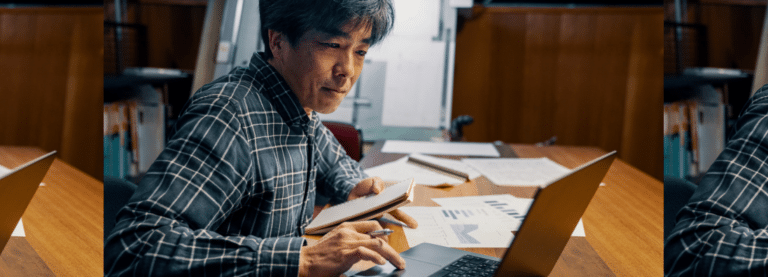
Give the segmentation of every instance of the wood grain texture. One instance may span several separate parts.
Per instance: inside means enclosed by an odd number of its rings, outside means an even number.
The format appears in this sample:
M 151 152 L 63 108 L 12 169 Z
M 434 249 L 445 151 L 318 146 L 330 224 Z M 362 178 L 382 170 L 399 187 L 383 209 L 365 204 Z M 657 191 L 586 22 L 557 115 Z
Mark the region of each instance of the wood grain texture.
M 146 2 L 141 4 L 136 12 L 138 17 L 136 22 L 147 26 L 147 50 L 149 67 L 173 68 L 194 71 L 202 33 L 206 10 L 206 5 L 170 5 L 163 3 Z
M 618 158 L 612 165 L 604 180 L 605 186 L 599 188 L 583 217 L 588 242 L 617 276 L 663 276 L 663 183 Z M 563 146 L 537 147 L 522 145 L 512 145 L 520 157 L 546 157 L 569 168 L 573 168 L 602 155 L 606 152 L 599 149 L 590 147 L 567 147 Z
M 688 50 L 687 54 L 692 56 L 691 66 L 699 66 L 740 69 L 750 71 L 754 70 L 759 51 L 759 44 L 766 11 L 766 1 L 760 0 L 707 0 L 698 2 L 692 2 L 688 4 L 687 14 L 683 14 L 683 21 L 687 23 L 700 24 L 706 27 L 706 34 L 707 40 L 700 49 L 706 52 L 706 60 L 698 60 L 692 52 L 698 49 Z M 675 21 L 674 4 L 670 1 L 664 5 L 665 14 L 664 21 Z
M 707 26 L 708 48 L 709 67 L 733 68 L 751 71 L 755 69 L 763 22 L 766 11 L 766 6 L 722 5 L 702 4 L 692 11 L 693 22 L 701 23 Z
M 38 255 L 24 237 L 11 237 L 0 256 L 0 276 L 55 276 L 42 259 Z
M 43 181 L 45 186 L 39 188 L 22 217 L 26 233 L 26 239 L 50 269 L 58 276 L 103 276 L 103 183 L 64 162 L 57 158 L 52 165 Z M 0 164 L 11 169 L 46 153 L 41 148 L 0 146 Z
M 663 276 L 663 184 L 657 180 L 620 159 L 616 159 L 612 165 L 603 181 L 606 185 L 599 188 L 583 217 L 587 238 L 572 238 L 552 273 L 553 276 L 572 276 L 576 274 L 594 275 L 603 273 L 600 268 L 605 264 L 616 276 Z M 518 197 L 532 198 L 534 192 L 532 188 L 519 187 L 495 186 L 482 176 L 464 184 L 450 188 L 436 188 L 417 186 L 413 206 L 438 206 L 430 199 L 436 197 L 444 197 L 508 193 Z M 575 147 L 561 146 L 539 147 L 515 144 L 511 146 L 518 156 L 524 158 L 546 157 L 568 168 L 574 168 L 606 153 L 596 147 Z M 403 155 L 379 153 L 383 143 L 375 144 L 361 163 L 364 167 L 368 167 L 397 159 Z M 400 252 L 409 248 L 400 226 L 386 225 L 397 232 L 390 236 L 390 244 Z M 464 249 L 473 252 L 499 257 L 504 254 L 504 249 Z M 593 248 L 604 263 L 589 256 Z
M 536 143 L 557 135 L 557 144 L 595 146 L 605 150 L 619 150 L 619 157 L 659 179 L 663 176 L 661 140 L 662 116 L 663 53 L 662 8 L 523 8 L 503 7 L 483 8 L 475 7 L 456 39 L 456 60 L 452 117 L 467 114 L 475 117 L 475 122 L 465 128 L 467 141 L 492 141 L 499 140 L 510 143 Z
M 36 146 L 48 151 L 57 149 L 61 159 L 101 180 L 103 174 L 102 119 L 103 79 L 103 10 L 99 8 L 24 8 L 0 9 L 0 66 L 3 70 L 0 76 L 0 90 L 2 97 L 0 104 L 0 145 L 13 145 Z

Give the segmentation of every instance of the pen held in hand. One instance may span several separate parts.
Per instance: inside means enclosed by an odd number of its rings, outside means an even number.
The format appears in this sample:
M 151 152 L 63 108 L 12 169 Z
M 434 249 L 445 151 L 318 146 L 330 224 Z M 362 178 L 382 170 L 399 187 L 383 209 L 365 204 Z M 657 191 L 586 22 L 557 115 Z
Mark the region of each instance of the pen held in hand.
M 387 236 L 394 232 L 393 230 L 389 229 L 380 229 L 382 230 L 377 230 L 370 232 L 366 233 L 372 237 Z

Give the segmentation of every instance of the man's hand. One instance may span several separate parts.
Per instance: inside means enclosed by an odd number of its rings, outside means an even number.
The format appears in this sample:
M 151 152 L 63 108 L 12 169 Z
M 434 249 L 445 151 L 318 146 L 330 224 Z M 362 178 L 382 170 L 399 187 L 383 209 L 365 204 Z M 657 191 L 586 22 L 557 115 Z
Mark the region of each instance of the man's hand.
M 362 197 L 372 194 L 377 194 L 384 190 L 384 184 L 381 178 L 377 177 L 371 177 L 363 180 L 354 187 L 351 191 L 348 197 L 348 200 L 351 200 Z M 410 216 L 397 209 L 390 212 L 391 215 L 398 220 L 404 223 L 411 228 L 418 228 L 418 222 Z
M 322 237 L 316 245 L 303 247 L 300 254 L 299 269 L 299 276 L 339 276 L 360 260 L 367 260 L 382 265 L 388 260 L 399 269 L 405 268 L 405 261 L 388 243 L 388 237 L 372 237 L 366 233 L 376 230 L 382 229 L 381 225 L 376 221 L 344 222 Z

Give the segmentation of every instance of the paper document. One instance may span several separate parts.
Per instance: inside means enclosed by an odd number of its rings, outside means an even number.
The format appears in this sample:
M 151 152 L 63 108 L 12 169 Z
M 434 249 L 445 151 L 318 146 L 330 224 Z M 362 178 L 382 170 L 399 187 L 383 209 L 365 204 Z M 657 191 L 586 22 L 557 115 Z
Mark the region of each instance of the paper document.
M 25 233 L 22 222 L 22 219 L 19 219 L 19 221 L 16 226 L 11 235 L 13 237 L 25 237 Z
M 402 153 L 406 154 L 415 153 L 444 155 L 467 156 L 500 157 L 499 153 L 493 144 L 489 143 L 455 142 L 435 142 L 413 141 L 387 140 L 382 148 L 382 153 Z
M 5 176 L 6 175 L 11 172 L 11 170 L 1 165 L 0 166 L 0 178 Z
M 403 157 L 401 159 L 381 165 L 369 168 L 364 170 L 367 175 L 372 176 L 377 176 L 381 178 L 385 181 L 396 181 L 408 178 L 414 178 L 416 184 L 429 186 L 448 185 L 456 185 L 463 184 L 466 180 L 457 176 L 440 172 L 437 170 L 418 165 L 408 162 L 408 157 Z
M 499 194 L 497 195 L 474 196 L 439 198 L 432 198 L 433 201 L 442 206 L 461 206 L 467 208 L 488 208 L 495 209 L 512 218 L 519 221 L 515 226 L 514 230 L 517 231 L 520 224 L 527 214 L 529 208 L 534 199 L 520 198 L 507 194 Z M 571 236 L 581 237 L 585 237 L 585 232 L 581 218 L 578 223 Z
M 413 247 L 421 243 L 427 242 L 448 247 L 467 248 L 505 248 L 509 246 L 513 237 L 512 230 L 516 228 L 517 221 L 494 209 L 482 207 L 403 207 L 399 209 L 414 218 L 419 224 L 418 229 L 403 228 L 409 246 Z
M 557 179 L 570 172 L 571 170 L 547 158 L 500 158 L 496 159 L 462 159 L 463 162 L 473 167 L 492 182 L 497 185 L 520 186 L 541 186 Z

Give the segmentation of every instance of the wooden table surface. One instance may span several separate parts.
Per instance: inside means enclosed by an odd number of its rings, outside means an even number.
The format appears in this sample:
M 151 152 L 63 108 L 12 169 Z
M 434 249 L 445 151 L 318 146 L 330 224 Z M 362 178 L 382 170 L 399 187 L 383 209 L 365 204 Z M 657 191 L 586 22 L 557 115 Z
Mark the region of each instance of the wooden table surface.
M 588 276 L 596 274 L 605 275 L 605 270 L 619 276 L 663 276 L 663 183 L 616 158 L 603 181 L 606 185 L 599 188 L 583 217 L 584 226 L 587 235 L 586 239 L 575 237 L 570 240 L 551 275 L 556 276 L 572 276 L 577 275 Z M 530 188 L 498 186 L 490 183 L 484 176 L 464 184 L 450 188 L 437 188 L 418 186 L 412 206 L 437 206 L 430 198 L 508 193 L 520 197 L 531 198 L 534 191 Z M 515 153 L 522 158 L 546 157 L 568 168 L 573 168 L 608 153 L 597 148 L 556 146 L 539 147 L 528 145 L 510 145 Z M 365 168 L 394 160 L 404 155 L 386 154 L 379 153 L 383 143 L 376 143 L 361 162 Z M 409 248 L 401 227 L 387 223 L 385 227 L 396 231 L 390 238 L 390 243 L 399 253 Z M 465 250 L 501 258 L 506 249 L 502 248 L 477 248 Z M 368 268 L 372 263 L 362 262 L 357 268 Z M 596 260 L 590 257 L 593 252 L 600 256 Z
M 603 181 L 607 185 L 599 188 L 584 215 L 583 220 L 588 242 L 617 276 L 663 276 L 663 183 L 616 158 Z M 513 144 L 513 148 L 520 157 L 546 157 L 569 168 L 573 168 L 607 153 L 599 149 L 588 147 L 567 147 L 559 146 L 539 147 Z
M 40 187 L 35 194 L 29 206 L 22 217 L 27 241 L 48 267 L 57 276 L 103 276 L 103 183 L 56 158 L 43 180 L 44 186 Z M 11 169 L 46 153 L 40 149 L 31 147 L 18 147 L 0 146 L 0 164 Z M 32 274 L 27 276 L 37 276 Z

